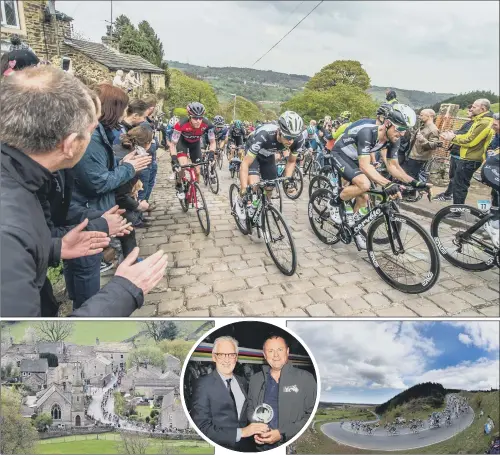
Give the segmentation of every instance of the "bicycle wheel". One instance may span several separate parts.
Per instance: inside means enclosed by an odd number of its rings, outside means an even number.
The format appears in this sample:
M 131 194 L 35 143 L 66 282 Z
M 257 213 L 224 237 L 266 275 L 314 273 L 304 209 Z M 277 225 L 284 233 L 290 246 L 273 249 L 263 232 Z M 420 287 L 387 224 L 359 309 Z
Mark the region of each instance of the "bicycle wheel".
M 201 172 L 205 186 L 207 186 L 209 182 L 209 173 L 208 164 L 206 164 L 202 166 Z
M 304 185 L 302 171 L 296 166 L 295 168 L 292 176 L 294 180 L 293 184 L 292 184 L 286 188 L 292 188 L 297 190 L 294 194 L 289 194 L 289 191 L 285 190 L 284 192 L 287 197 L 292 200 L 295 200 L 299 198 L 302 193 Z
M 199 222 L 202 229 L 207 237 L 210 232 L 210 220 L 208 210 L 205 199 L 202 192 L 198 182 L 193 183 L 195 189 L 196 197 L 195 206 Z
M 435 242 L 441 255 L 450 263 L 460 268 L 471 271 L 484 271 L 490 269 L 494 266 L 495 249 L 487 232 L 482 227 L 469 236 L 464 236 L 463 233 L 484 218 L 485 214 L 478 209 L 469 206 L 459 205 L 450 205 L 437 212 L 432 221 L 431 226 L 431 235 Z M 451 214 L 460 214 L 460 218 L 451 218 Z
M 223 151 L 219 149 L 217 161 L 219 169 L 220 170 L 222 169 L 223 163 Z
M 303 166 L 302 167 L 304 175 L 308 175 L 309 169 L 312 162 L 312 157 L 308 152 L 304 157 L 303 162 Z
M 308 216 L 310 224 L 316 236 L 324 243 L 330 245 L 336 244 L 341 240 L 339 235 L 339 227 L 334 224 L 330 217 L 329 201 L 332 199 L 333 195 L 332 191 L 328 189 L 317 189 L 312 195 L 309 201 L 308 210 Z
M 274 262 L 280 271 L 285 275 L 290 276 L 295 273 L 297 262 L 295 246 L 289 229 L 281 213 L 272 205 L 267 205 L 262 214 L 262 228 L 266 245 L 269 252 Z
M 273 188 L 273 189 L 269 197 L 269 201 L 282 213 L 283 209 L 283 199 L 281 191 L 281 186 L 277 183 Z
M 330 179 L 322 175 L 317 175 L 319 176 L 316 176 L 310 180 L 309 189 L 309 197 L 310 199 L 312 195 L 316 190 L 320 189 L 325 188 L 332 190 L 332 185 Z
M 391 213 L 389 221 L 392 232 L 388 233 L 385 216 L 376 219 L 369 227 L 367 238 L 367 252 L 372 265 L 383 280 L 400 291 L 411 294 L 421 293 L 430 289 L 436 282 L 439 276 L 440 268 L 439 254 L 431 238 L 424 228 L 407 216 L 397 213 Z M 378 244 L 373 241 L 379 234 L 381 230 L 383 239 L 391 236 L 398 254 L 394 254 L 390 243 Z M 401 224 L 400 235 L 396 235 L 397 223 Z M 400 238 L 401 245 L 397 242 Z
M 310 167 L 309 172 L 309 177 L 310 179 L 314 177 L 315 176 L 320 174 L 321 168 L 320 163 L 315 160 L 313 160 Z
M 232 213 L 238 228 L 244 235 L 248 235 L 248 230 L 246 224 L 244 225 L 241 221 L 234 209 L 234 205 L 239 195 L 240 191 L 240 187 L 234 183 L 231 184 L 229 192 L 230 206 L 231 213 Z
M 212 168 L 209 172 L 208 181 L 209 179 L 209 185 L 210 189 L 213 194 L 218 194 L 219 188 L 219 182 L 218 175 L 216 169 L 216 164 L 214 163 Z
M 183 199 L 179 199 L 180 204 L 183 211 L 183 212 L 187 212 L 189 208 L 189 205 L 186 199 L 187 193 L 188 192 L 190 191 L 190 187 L 188 185 L 188 190 L 189 191 L 185 192 L 185 196 Z M 184 181 L 183 184 L 184 185 L 185 185 Z

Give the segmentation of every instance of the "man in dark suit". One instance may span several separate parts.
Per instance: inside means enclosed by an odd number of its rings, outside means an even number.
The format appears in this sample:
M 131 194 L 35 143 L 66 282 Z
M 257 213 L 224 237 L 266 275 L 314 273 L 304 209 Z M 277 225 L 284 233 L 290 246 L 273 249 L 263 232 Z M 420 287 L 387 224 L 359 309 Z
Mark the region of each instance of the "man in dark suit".
M 252 451 L 252 436 L 269 431 L 267 424 L 259 423 L 251 423 L 247 425 L 247 398 L 248 384 L 246 379 L 233 374 L 238 358 L 238 342 L 233 337 L 218 337 L 213 344 L 212 359 L 215 363 L 216 368 L 213 372 L 198 379 L 195 384 L 191 404 L 190 414 L 194 422 L 201 432 L 213 442 L 230 449 L 238 451 Z

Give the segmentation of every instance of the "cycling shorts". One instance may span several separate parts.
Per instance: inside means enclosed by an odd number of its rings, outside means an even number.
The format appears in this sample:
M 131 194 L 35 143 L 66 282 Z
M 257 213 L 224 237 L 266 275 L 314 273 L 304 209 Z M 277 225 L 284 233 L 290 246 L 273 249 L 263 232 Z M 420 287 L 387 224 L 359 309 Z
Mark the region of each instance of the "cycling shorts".
M 182 135 L 178 142 L 176 147 L 177 153 L 178 158 L 183 157 L 189 157 L 192 163 L 195 163 L 201 161 L 202 154 L 201 153 L 201 145 L 200 140 L 194 143 L 190 143 L 184 140 Z
M 359 167 L 359 163 L 353 160 L 342 151 L 333 151 L 331 154 L 331 161 L 333 165 L 338 171 L 344 179 L 350 182 L 356 177 L 363 174 Z
M 481 170 L 481 177 L 483 182 L 490 187 L 497 191 L 500 191 L 500 154 L 497 154 L 490 157 L 488 157 Z
M 272 180 L 277 178 L 277 169 L 275 161 L 275 155 L 265 156 L 258 154 L 249 168 L 249 175 L 260 175 L 263 180 Z
M 239 147 L 243 145 L 243 137 L 241 136 L 234 136 L 230 139 L 233 140 L 231 141 L 235 143 L 236 147 Z

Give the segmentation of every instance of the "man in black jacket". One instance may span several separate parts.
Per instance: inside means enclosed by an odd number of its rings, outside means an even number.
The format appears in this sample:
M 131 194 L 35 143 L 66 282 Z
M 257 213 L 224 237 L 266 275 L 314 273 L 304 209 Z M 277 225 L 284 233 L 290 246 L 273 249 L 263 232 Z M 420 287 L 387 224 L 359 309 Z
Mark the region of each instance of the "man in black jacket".
M 273 408 L 273 419 L 269 422 L 270 432 L 254 436 L 258 451 L 272 449 L 293 438 L 306 424 L 312 413 L 316 403 L 317 385 L 313 375 L 306 371 L 299 369 L 288 363 L 289 349 L 285 340 L 279 336 L 271 336 L 264 342 L 263 349 L 264 356 L 268 364 L 263 367 L 262 371 L 253 375 L 250 381 L 248 395 L 248 418 L 251 420 L 256 408 L 264 402 Z
M 0 93 L 0 133 L 2 160 L 1 176 L 2 180 L 1 202 L 2 212 L 0 237 L 2 254 L 1 261 L 1 316 L 6 317 L 41 316 L 40 291 L 45 281 L 48 265 L 58 264 L 60 260 L 97 254 L 110 242 L 105 232 L 85 231 L 88 222 L 88 218 L 61 238 L 52 238 L 37 194 L 49 190 L 54 172 L 74 166 L 81 158 L 90 140 L 90 136 L 97 123 L 96 110 L 87 88 L 71 75 L 59 69 L 48 67 L 39 67 L 16 73 L 3 81 Z M 167 261 L 162 251 L 138 264 L 132 266 L 138 254 L 138 249 L 123 264 L 109 284 L 72 315 L 79 316 L 128 316 L 143 303 L 144 296 L 163 276 Z
M 248 438 L 258 433 L 267 432 L 268 426 L 263 423 L 252 423 L 247 426 L 247 394 L 248 384 L 246 379 L 233 374 L 238 358 L 238 342 L 232 337 L 223 336 L 215 339 L 212 354 L 212 359 L 215 363 L 216 369 L 210 374 L 200 377 L 195 383 L 189 411 L 194 422 L 201 432 L 214 442 L 222 446 L 239 451 L 251 451 L 252 447 L 248 445 Z

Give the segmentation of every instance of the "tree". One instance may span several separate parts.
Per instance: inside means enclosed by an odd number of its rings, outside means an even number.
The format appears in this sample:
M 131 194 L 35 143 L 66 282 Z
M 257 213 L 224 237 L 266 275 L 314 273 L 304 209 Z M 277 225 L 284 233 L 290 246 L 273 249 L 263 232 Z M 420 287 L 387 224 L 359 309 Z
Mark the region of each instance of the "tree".
M 353 119 L 374 116 L 376 111 L 377 105 L 369 95 L 359 88 L 345 85 L 339 85 L 328 90 L 322 91 L 305 90 L 298 94 L 288 101 L 282 104 L 282 110 L 292 110 L 300 114 L 306 123 L 313 119 L 318 120 L 326 115 L 337 116 L 343 111 L 347 110 L 351 111 Z
M 119 43 L 120 41 L 122 36 L 125 29 L 129 27 L 133 27 L 133 25 L 130 20 L 127 16 L 122 14 L 115 19 L 114 24 L 113 37 L 118 40 Z
M 36 445 L 38 438 L 37 432 L 31 421 L 22 416 L 21 409 L 21 395 L 14 390 L 4 387 L 0 396 L 1 409 L 0 420 L 1 435 L 0 440 L 0 453 L 5 454 L 30 454 L 35 453 Z
M 164 356 L 161 350 L 158 347 L 144 346 L 133 350 L 129 354 L 127 360 L 127 365 L 129 368 L 143 364 L 151 365 L 156 366 L 160 368 L 164 368 Z
M 36 344 L 38 341 L 38 335 L 36 329 L 31 326 L 30 326 L 26 328 L 25 333 L 23 338 L 23 342 L 26 344 Z
M 120 440 L 117 444 L 117 453 L 121 453 L 129 455 L 142 455 L 147 453 L 148 449 L 151 445 L 152 440 L 142 435 L 124 432 L 120 432 Z
M 41 341 L 54 342 L 63 341 L 72 335 L 74 328 L 74 323 L 69 321 L 49 320 L 41 321 L 38 326 L 37 329 L 38 336 Z
M 44 414 L 37 415 L 35 419 L 33 420 L 33 424 L 37 430 L 37 431 L 42 432 L 46 431 L 48 427 L 52 425 L 53 421 L 52 416 L 46 413 L 42 413 Z
M 169 110 L 177 108 L 185 108 L 190 102 L 197 101 L 203 103 L 206 109 L 208 117 L 213 117 L 219 113 L 219 102 L 212 86 L 206 82 L 190 78 L 180 71 L 175 69 L 170 69 L 170 86 L 166 93 L 164 107 L 165 112 L 169 112 Z
M 157 343 L 163 339 L 167 339 L 172 340 L 176 338 L 178 334 L 178 329 L 176 323 L 172 321 L 148 321 L 144 323 L 144 325 L 149 337 L 153 339 Z
M 247 121 L 254 121 L 259 118 L 263 116 L 263 114 L 259 107 L 254 103 L 240 96 L 236 96 L 236 119 Z M 221 109 L 222 115 L 227 119 L 232 119 L 234 110 L 234 99 L 228 103 L 223 105 Z
M 138 30 L 133 27 L 125 27 L 119 41 L 119 46 L 120 52 L 127 54 L 137 55 L 141 57 L 150 62 L 153 62 L 154 58 L 154 52 L 153 48 L 150 43 Z
M 39 356 L 40 359 L 46 358 L 48 362 L 48 366 L 52 368 L 54 368 L 58 366 L 58 356 L 52 353 L 40 353 Z
M 154 30 L 147 21 L 141 21 L 138 26 L 138 30 L 149 43 L 153 51 L 154 56 L 152 61 L 150 62 L 158 66 L 161 66 L 163 59 L 164 54 L 162 42 L 158 37 Z
M 150 413 L 150 417 L 153 418 L 154 418 L 159 415 L 159 411 L 156 409 L 152 409 Z
M 174 340 L 162 340 L 158 346 L 163 353 L 167 353 L 172 355 L 180 360 L 182 364 L 187 356 L 193 345 L 192 341 L 186 341 L 178 339 Z
M 362 67 L 360 62 L 352 60 L 338 60 L 324 67 L 309 80 L 305 87 L 311 90 L 326 90 L 339 85 L 351 85 L 359 88 L 362 90 L 367 90 L 370 86 L 370 79 L 367 73 Z

